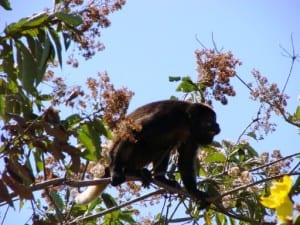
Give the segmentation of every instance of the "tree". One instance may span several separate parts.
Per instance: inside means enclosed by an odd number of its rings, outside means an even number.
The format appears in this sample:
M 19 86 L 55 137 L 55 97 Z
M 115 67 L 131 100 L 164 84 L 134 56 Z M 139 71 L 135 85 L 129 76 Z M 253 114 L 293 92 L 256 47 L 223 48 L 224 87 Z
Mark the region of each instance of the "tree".
M 122 224 L 151 223 L 164 224 L 174 222 L 196 222 L 202 219 L 208 224 L 275 224 L 273 217 L 266 223 L 264 217 L 276 212 L 280 221 L 289 224 L 299 224 L 299 213 L 293 219 L 290 207 L 281 207 L 291 205 L 290 198 L 299 193 L 299 161 L 292 165 L 290 160 L 299 158 L 300 153 L 284 156 L 279 151 L 259 155 L 251 145 L 242 138 L 246 135 L 254 139 L 260 139 L 258 130 L 262 129 L 267 133 L 275 128 L 270 119 L 274 113 L 293 126 L 300 127 L 300 107 L 293 113 L 287 112 L 285 108 L 287 103 L 286 84 L 281 91 L 276 84 L 270 82 L 257 71 L 252 72 L 257 84 L 248 84 L 237 75 L 236 68 L 242 63 L 230 53 L 204 47 L 195 52 L 199 78 L 195 81 L 188 77 L 170 77 L 170 82 L 179 82 L 177 91 L 184 92 L 184 99 L 211 104 L 218 101 L 225 105 L 229 103 L 228 96 L 235 97 L 235 90 L 230 78 L 237 77 L 249 90 L 250 96 L 261 105 L 256 118 L 252 120 L 241 135 L 237 142 L 223 141 L 201 149 L 199 153 L 199 174 L 206 179 L 199 182 L 200 189 L 209 190 L 215 197 L 211 205 L 206 210 L 200 210 L 196 202 L 191 199 L 185 191 L 157 183 L 144 195 L 138 182 L 128 182 L 128 186 L 118 188 L 119 199 L 106 192 L 89 206 L 80 206 L 73 203 L 70 188 L 79 187 L 108 181 L 104 179 L 83 182 L 79 180 L 87 180 L 104 169 L 100 166 L 109 164 L 104 141 L 112 138 L 112 129 L 116 133 L 119 122 L 123 121 L 131 97 L 133 93 L 125 88 L 116 89 L 106 73 L 99 73 L 97 77 L 88 78 L 86 89 L 68 87 L 60 76 L 56 76 L 57 67 L 64 64 L 64 49 L 68 50 L 71 44 L 76 44 L 78 52 L 88 61 L 99 50 L 103 50 L 103 45 L 100 41 L 100 29 L 108 27 L 110 23 L 106 16 L 122 7 L 125 2 L 120 0 L 86 2 L 82 1 L 56 1 L 52 12 L 46 11 L 7 25 L 0 39 L 0 115 L 2 119 L 2 127 L 0 153 L 5 166 L 1 174 L 0 189 L 1 207 L 15 207 L 14 200 L 19 200 L 22 204 L 30 202 L 32 207 L 32 224 L 67 224 L 86 223 L 95 224 L 99 220 L 104 224 Z M 135 216 L 140 210 L 132 208 L 131 203 L 142 202 L 147 198 L 163 202 L 161 213 L 152 218 L 139 218 Z M 176 167 L 170 162 L 168 176 L 176 180 L 180 180 Z M 298 58 L 293 48 L 291 59 L 291 69 L 286 80 L 288 84 L 294 64 Z M 71 54 L 66 62 L 75 67 L 79 66 L 77 58 Z M 186 217 L 180 218 L 176 213 L 180 207 L 186 210 Z M 1 1 L 1 6 L 9 11 L 10 6 L 8 1 Z M 62 112 L 72 108 L 72 115 L 64 116 Z M 128 196 L 130 192 L 130 200 L 126 201 Z

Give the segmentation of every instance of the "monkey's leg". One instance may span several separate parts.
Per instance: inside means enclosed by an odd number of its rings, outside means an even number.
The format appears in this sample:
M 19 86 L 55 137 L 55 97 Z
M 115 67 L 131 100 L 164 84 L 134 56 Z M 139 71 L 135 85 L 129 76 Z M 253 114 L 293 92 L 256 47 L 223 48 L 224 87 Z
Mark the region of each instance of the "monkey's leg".
M 181 176 L 181 178 L 186 189 L 189 193 L 190 194 L 194 196 L 200 201 L 202 209 L 203 208 L 205 208 L 209 203 L 205 200 L 210 196 L 205 192 L 197 190 L 196 177 L 194 163 L 198 146 L 190 141 L 186 143 L 181 145 L 178 150 L 179 154 L 178 165 Z
M 153 162 L 154 170 L 154 178 L 159 181 L 171 186 L 179 188 L 181 188 L 179 184 L 174 180 L 170 180 L 165 177 L 166 172 L 167 170 L 169 159 L 170 152 L 169 151 L 164 153 L 167 154 L 162 158 L 155 162 Z

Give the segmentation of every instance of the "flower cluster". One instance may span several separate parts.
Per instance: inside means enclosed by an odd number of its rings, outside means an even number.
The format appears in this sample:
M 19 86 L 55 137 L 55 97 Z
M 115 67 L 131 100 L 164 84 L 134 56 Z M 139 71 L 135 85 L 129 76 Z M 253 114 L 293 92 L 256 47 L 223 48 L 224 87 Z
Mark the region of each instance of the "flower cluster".
M 250 82 L 248 85 L 251 89 L 251 98 L 254 100 L 258 100 L 262 103 L 260 111 L 258 117 L 263 112 L 264 117 L 259 117 L 254 126 L 254 130 L 258 130 L 260 127 L 264 128 L 265 134 L 274 131 L 276 126 L 270 122 L 271 114 L 273 111 L 278 115 L 288 116 L 285 108 L 287 105 L 287 100 L 289 97 L 285 94 L 281 92 L 277 84 L 273 83 L 269 83 L 267 78 L 262 76 L 259 71 L 253 69 L 252 74 L 255 79 L 257 87 L 256 88 L 252 88 L 253 85 Z
M 221 101 L 222 104 L 227 104 L 228 101 L 226 96 L 235 96 L 236 93 L 233 87 L 230 83 L 230 78 L 235 76 L 236 72 L 235 67 L 242 64 L 237 58 L 236 60 L 231 52 L 221 53 L 223 52 L 218 52 L 214 49 L 206 50 L 208 49 L 202 49 L 195 52 L 197 60 L 198 82 L 206 90 L 207 86 L 212 89 L 212 94 L 217 101 Z
M 111 83 L 109 77 L 107 73 L 98 73 L 99 80 L 92 78 L 88 78 L 87 85 L 91 92 L 91 97 L 96 101 L 93 108 L 97 111 L 97 109 L 103 112 L 103 119 L 110 129 L 115 129 L 125 117 L 126 112 L 131 98 L 134 93 L 125 88 L 117 89 Z
M 69 33 L 70 37 L 79 44 L 79 50 L 83 52 L 82 55 L 87 59 L 91 58 L 97 51 L 101 51 L 104 49 L 104 45 L 97 39 L 101 36 L 101 32 L 100 32 L 102 28 L 107 28 L 111 23 L 107 16 L 111 13 L 122 8 L 125 3 L 125 0 L 95 0 L 91 1 L 75 0 L 69 0 L 65 1 L 62 1 L 62 3 L 56 5 L 56 11 L 71 11 L 75 13 L 80 15 L 83 22 L 81 25 Z M 75 58 L 71 58 L 68 60 L 70 64 L 75 64 L 71 61 Z M 66 30 L 70 30 L 69 27 L 62 27 Z

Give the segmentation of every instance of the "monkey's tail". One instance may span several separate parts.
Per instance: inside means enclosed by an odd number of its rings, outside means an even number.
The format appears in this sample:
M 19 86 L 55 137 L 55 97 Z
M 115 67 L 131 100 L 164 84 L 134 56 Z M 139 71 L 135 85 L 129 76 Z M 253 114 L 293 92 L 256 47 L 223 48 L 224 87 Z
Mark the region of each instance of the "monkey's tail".
M 88 204 L 98 197 L 106 188 L 110 183 L 110 180 L 105 179 L 107 180 L 102 182 L 102 183 L 95 185 L 88 186 L 87 189 L 80 193 L 75 193 L 74 201 L 76 204 L 83 205 Z M 105 175 L 101 178 L 109 178 L 110 176 L 109 168 L 106 168 L 105 171 Z M 94 178 L 94 180 L 98 180 L 100 178 Z
M 84 191 L 81 193 L 79 193 L 76 195 L 74 200 L 76 204 L 83 205 L 88 204 L 91 202 L 103 192 L 108 185 L 110 183 L 103 183 L 103 184 L 88 186 L 88 188 Z

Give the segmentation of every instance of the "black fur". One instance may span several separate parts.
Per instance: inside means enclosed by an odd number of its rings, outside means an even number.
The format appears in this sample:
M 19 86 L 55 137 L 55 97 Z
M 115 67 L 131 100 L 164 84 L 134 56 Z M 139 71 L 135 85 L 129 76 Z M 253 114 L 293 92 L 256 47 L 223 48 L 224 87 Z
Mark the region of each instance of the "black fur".
M 176 148 L 179 154 L 178 163 L 178 168 L 184 185 L 187 191 L 198 199 L 203 201 L 209 195 L 197 189 L 194 165 L 194 161 L 199 145 L 211 144 L 214 136 L 220 132 L 220 128 L 216 120 L 216 114 L 211 108 L 202 104 L 167 100 L 151 103 L 143 106 L 126 116 L 142 127 L 141 131 L 134 133 L 135 142 L 125 139 L 118 138 L 115 142 L 111 152 L 112 160 L 110 170 L 112 179 L 111 184 L 115 186 L 120 184 L 125 181 L 125 175 L 139 175 L 143 177 L 143 183 L 146 187 L 151 180 L 151 173 L 147 170 L 143 168 L 153 162 L 153 170 L 154 178 L 171 185 L 177 184 L 177 182 L 168 180 L 165 175 L 167 168 L 171 150 Z

